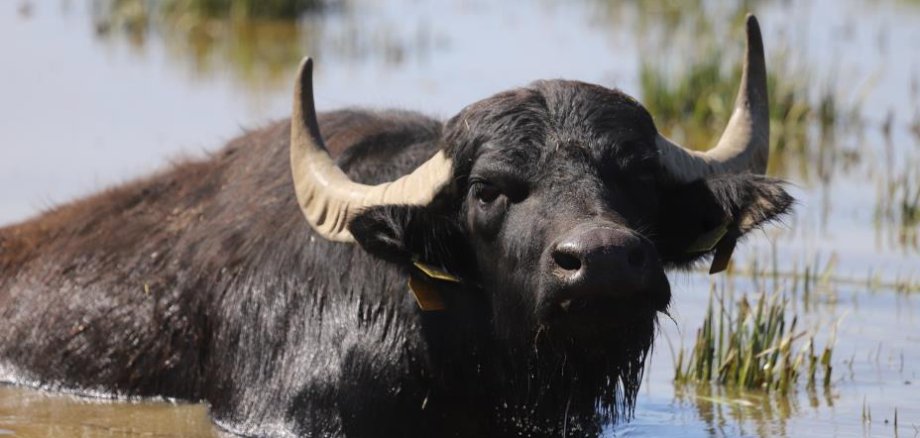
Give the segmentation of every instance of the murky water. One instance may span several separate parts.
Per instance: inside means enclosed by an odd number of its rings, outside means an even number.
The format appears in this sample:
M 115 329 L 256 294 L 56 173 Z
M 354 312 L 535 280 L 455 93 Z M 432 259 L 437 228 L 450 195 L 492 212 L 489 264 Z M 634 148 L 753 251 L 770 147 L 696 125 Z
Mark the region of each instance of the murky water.
M 32 390 L 9 387 L 0 387 L 0 436 L 47 437 L 113 437 L 136 436 L 161 437 L 218 437 L 203 405 L 174 404 L 163 402 L 127 403 L 87 399 L 58 394 L 50 394 Z
M 312 54 L 317 60 L 317 105 L 321 109 L 355 106 L 408 108 L 446 117 L 479 98 L 541 78 L 566 77 L 620 87 L 641 100 L 640 71 L 644 61 L 678 70 L 693 59 L 695 46 L 714 43 L 728 56 L 740 56 L 740 17 L 719 2 L 693 1 L 676 10 L 669 1 L 502 1 L 457 0 L 433 2 L 351 0 L 293 24 L 243 24 L 168 32 L 154 22 L 126 28 L 87 1 L 15 1 L 0 4 L 0 53 L 5 54 L 0 75 L 0 224 L 21 220 L 49 206 L 163 166 L 176 157 L 202 155 L 245 130 L 288 115 L 291 73 L 301 55 Z M 904 0 L 808 2 L 750 1 L 763 26 L 771 67 L 812 85 L 816 95 L 831 90 L 841 111 L 856 114 L 828 132 L 811 126 L 806 148 L 779 154 L 772 172 L 793 182 L 799 205 L 785 227 L 771 229 L 749 241 L 736 253 L 737 276 L 712 278 L 699 273 L 673 273 L 673 321 L 664 320 L 634 421 L 610 429 L 610 436 L 918 436 L 920 427 L 920 297 L 916 295 L 920 277 L 920 227 L 910 214 L 911 202 L 920 185 L 920 3 Z M 810 390 L 801 384 L 791 397 L 705 388 L 674 387 L 672 350 L 690 344 L 705 312 L 711 281 L 738 294 L 764 289 L 794 290 L 791 276 L 753 280 L 745 271 L 776 267 L 783 275 L 802 271 L 806 265 L 822 270 L 823 284 L 807 297 L 794 296 L 789 308 L 824 342 L 836 323 L 833 385 Z M 104 402 L 0 386 L 0 436 L 209 436 L 213 432 L 204 405 Z M 701 7 L 719 41 L 706 43 L 695 26 Z

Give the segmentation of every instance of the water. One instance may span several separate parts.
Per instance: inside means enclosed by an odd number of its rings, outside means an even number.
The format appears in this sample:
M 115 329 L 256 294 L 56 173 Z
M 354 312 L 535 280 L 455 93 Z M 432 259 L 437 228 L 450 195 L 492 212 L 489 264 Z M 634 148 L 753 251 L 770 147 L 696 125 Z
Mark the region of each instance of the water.
M 408 108 L 447 118 L 476 99 L 541 78 L 565 77 L 616 86 L 641 99 L 639 74 L 643 59 L 675 69 L 692 60 L 692 47 L 704 43 L 692 26 L 697 7 L 705 9 L 726 56 L 738 58 L 742 44 L 736 12 L 718 2 L 695 1 L 675 10 L 668 1 L 601 2 L 447 0 L 434 2 L 352 0 L 301 20 L 299 25 L 247 25 L 204 32 L 166 32 L 155 24 L 133 32 L 105 22 L 89 1 L 16 1 L 0 4 L 0 52 L 5 54 L 0 83 L 0 224 L 20 221 L 48 207 L 159 168 L 176 158 L 202 156 L 243 131 L 287 116 L 290 104 L 290 78 L 301 55 L 315 56 L 317 105 L 321 110 L 352 106 Z M 920 7 L 919 3 L 907 0 L 807 2 L 750 1 L 763 27 L 772 69 L 780 59 L 795 76 L 812 84 L 816 95 L 830 89 L 844 110 L 854 109 L 858 117 L 824 136 L 813 127 L 812 140 L 801 154 L 785 153 L 776 174 L 790 180 L 799 203 L 795 216 L 746 242 L 734 256 L 739 273 L 756 264 L 788 273 L 832 262 L 824 285 L 807 298 L 795 297 L 790 305 L 822 343 L 837 323 L 832 386 L 809 391 L 802 384 L 791 397 L 674 387 L 672 347 L 690 344 L 704 315 L 711 280 L 740 294 L 761 288 L 792 290 L 791 279 L 753 281 L 747 275 L 709 277 L 701 273 L 672 273 L 674 321 L 664 319 L 633 422 L 610 428 L 609 436 L 917 436 L 920 426 L 920 304 L 916 295 L 897 291 L 920 283 L 920 247 L 917 224 L 903 220 L 904 193 L 920 189 L 920 131 Z M 158 402 L 126 403 L 84 399 L 0 386 L 0 436 L 208 436 L 213 433 L 204 406 Z
M 110 402 L 53 394 L 18 388 L 0 387 L 0 436 L 49 437 L 114 437 L 137 436 L 174 437 L 219 437 L 213 428 L 204 405 L 185 405 L 162 402 L 146 402 L 140 403 Z

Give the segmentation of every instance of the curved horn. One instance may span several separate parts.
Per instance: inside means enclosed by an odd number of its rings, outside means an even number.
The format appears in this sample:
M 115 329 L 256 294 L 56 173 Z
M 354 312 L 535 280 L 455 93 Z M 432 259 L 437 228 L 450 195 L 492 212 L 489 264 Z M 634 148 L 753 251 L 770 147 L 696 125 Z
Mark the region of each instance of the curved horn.
M 441 150 L 410 174 L 404 176 L 394 181 L 377 185 L 366 185 L 353 182 L 335 163 L 329 154 L 321 136 L 314 106 L 312 82 L 312 60 L 306 57 L 300 65 L 294 92 L 294 103 L 291 121 L 291 142 L 290 155 L 293 178 L 297 199 L 303 213 L 314 230 L 325 238 L 335 241 L 350 242 L 354 240 L 347 228 L 350 219 L 361 209 L 377 205 L 395 204 L 424 205 L 431 201 L 438 190 L 448 179 L 451 173 L 451 162 Z
M 752 14 L 748 14 L 746 24 L 747 46 L 740 85 L 733 112 L 727 126 L 715 147 L 705 152 L 693 151 L 676 144 L 659 134 L 656 142 L 660 152 L 662 163 L 677 180 L 687 182 L 713 174 L 750 171 L 759 174 L 765 173 L 769 155 L 769 113 L 764 52 L 760 28 L 757 20 Z

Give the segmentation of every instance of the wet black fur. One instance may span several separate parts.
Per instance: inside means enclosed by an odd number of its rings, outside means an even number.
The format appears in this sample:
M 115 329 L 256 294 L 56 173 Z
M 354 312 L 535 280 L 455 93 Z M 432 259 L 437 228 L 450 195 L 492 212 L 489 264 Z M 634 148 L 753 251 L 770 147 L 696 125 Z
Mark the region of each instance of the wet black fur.
M 674 183 L 658 163 L 652 119 L 639 104 L 617 91 L 577 82 L 545 81 L 475 103 L 444 124 L 414 113 L 348 110 L 324 114 L 320 122 L 329 147 L 352 178 L 367 184 L 390 180 L 413 169 L 442 147 L 454 158 L 454 176 L 429 206 L 387 206 L 368 209 L 350 225 L 361 246 L 327 242 L 313 233 L 297 207 L 288 169 L 289 123 L 279 123 L 241 137 L 206 159 L 182 164 L 159 174 L 55 209 L 29 221 L 0 230 L 0 379 L 47 388 L 130 396 L 162 396 L 209 402 L 214 419 L 229 432 L 258 436 L 588 436 L 597 434 L 605 423 L 631 411 L 659 311 L 666 309 L 670 292 L 665 288 L 624 304 L 603 324 L 577 336 L 541 321 L 534 312 L 543 288 L 540 270 L 544 249 L 562 232 L 583 221 L 604 221 L 629 229 L 653 243 L 664 267 L 684 267 L 710 254 L 687 254 L 686 247 L 698 236 L 727 220 L 736 236 L 786 213 L 792 201 L 776 180 L 748 175 L 725 176 L 683 185 Z M 462 283 L 437 285 L 448 305 L 447 312 L 421 313 L 405 286 L 415 258 L 460 276 Z M 500 204 L 480 208 L 475 196 L 482 179 L 501 188 Z

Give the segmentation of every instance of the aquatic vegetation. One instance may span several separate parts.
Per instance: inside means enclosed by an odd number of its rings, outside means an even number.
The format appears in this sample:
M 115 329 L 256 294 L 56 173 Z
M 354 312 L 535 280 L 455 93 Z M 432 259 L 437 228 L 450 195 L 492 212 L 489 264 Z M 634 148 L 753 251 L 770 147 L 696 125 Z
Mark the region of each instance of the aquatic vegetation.
M 800 377 L 806 377 L 809 388 L 816 386 L 819 374 L 824 387 L 830 386 L 832 374 L 833 335 L 821 352 L 816 351 L 814 334 L 798 329 L 798 316 L 787 316 L 789 300 L 783 294 L 760 292 L 754 298 L 744 295 L 735 303 L 726 303 L 726 294 L 717 294 L 713 289 L 702 327 L 698 329 L 695 342 L 686 354 L 682 347 L 674 362 L 675 374 L 674 379 L 677 384 L 700 383 L 713 383 L 745 389 L 758 389 L 786 394 L 794 390 Z
M 227 74 L 257 94 L 260 90 L 286 86 L 290 70 L 306 52 L 315 53 L 310 47 L 314 45 L 320 28 L 309 20 L 297 20 L 303 15 L 320 7 L 323 0 L 273 0 L 269 1 L 229 0 L 172 0 L 161 2 L 149 2 L 141 0 L 98 0 L 93 5 L 93 18 L 97 36 L 101 41 L 112 42 L 120 41 L 117 37 L 125 36 L 135 50 L 141 52 L 145 50 L 148 37 L 161 40 L 171 58 L 188 65 L 195 76 L 208 78 Z
M 877 190 L 874 220 L 877 230 L 887 229 L 889 234 L 887 238 L 894 241 L 896 247 L 920 249 L 920 173 L 916 170 L 919 163 L 909 163 L 903 171 L 885 175 L 876 182 Z
M 306 13 L 323 7 L 329 1 L 323 0 L 169 0 L 154 2 L 143 0 L 95 0 L 92 7 L 98 12 L 102 12 L 110 20 L 116 23 L 131 26 L 144 25 L 151 20 L 164 16 L 174 19 L 191 19 L 200 20 L 204 19 L 263 20 L 296 20 Z
M 252 94 L 254 100 L 263 100 L 265 95 L 287 90 L 291 73 L 305 54 L 324 59 L 323 66 L 343 62 L 354 64 L 381 61 L 389 65 L 397 65 L 416 57 L 423 57 L 442 46 L 426 26 L 415 26 L 415 34 L 403 35 L 392 26 L 358 27 L 350 24 L 360 12 L 350 9 L 345 2 L 337 0 L 173 0 L 154 2 L 143 0 L 94 0 L 91 17 L 99 42 L 116 45 L 126 40 L 132 50 L 143 56 L 149 44 L 162 44 L 169 59 L 187 69 L 193 78 L 210 81 L 216 78 L 229 78 L 238 84 L 239 88 Z M 340 27 L 329 22 L 344 23 Z
M 714 50 L 690 63 L 677 74 L 670 75 L 662 64 L 643 63 L 640 72 L 640 83 L 643 102 L 656 118 L 656 124 L 662 132 L 682 143 L 705 149 L 714 144 L 713 133 L 720 132 L 718 127 L 723 126 L 731 115 L 736 84 L 740 75 L 740 68 L 726 68 L 723 64 L 724 57 Z M 827 133 L 856 113 L 853 109 L 842 109 L 839 100 L 832 87 L 828 87 L 816 97 L 811 97 L 812 86 L 806 75 L 793 71 L 781 62 L 769 62 L 768 85 L 771 126 L 771 149 L 776 158 L 771 160 L 771 165 L 784 165 L 776 162 L 790 153 L 803 155 L 809 152 L 809 146 L 814 143 L 815 133 L 811 128 L 818 127 L 817 133 Z
M 255 19 L 284 19 L 291 20 L 296 19 L 306 12 L 317 9 L 327 3 L 322 0 L 167 0 L 161 4 L 168 14 L 177 15 L 191 14 L 199 17 L 216 18 Z
M 655 53 L 659 56 L 641 58 L 639 72 L 641 100 L 655 117 L 656 125 L 661 132 L 679 142 L 702 150 L 710 147 L 717 141 L 713 137 L 731 116 L 736 91 L 734 87 L 740 76 L 740 62 L 728 65 L 727 60 L 740 60 L 741 45 L 726 43 L 724 23 L 730 23 L 730 32 L 738 34 L 744 31 L 738 25 L 747 11 L 755 10 L 757 1 L 739 2 L 731 5 L 704 1 L 697 7 L 686 9 L 682 3 L 665 0 L 639 1 L 640 8 L 657 20 L 648 24 L 639 23 L 639 40 L 644 52 Z M 767 77 L 770 106 L 771 155 L 769 166 L 773 175 L 788 176 L 794 164 L 800 165 L 795 171 L 807 180 L 814 174 L 825 180 L 830 166 L 800 166 L 803 162 L 830 164 L 841 150 L 834 140 L 836 131 L 861 129 L 865 126 L 860 119 L 860 91 L 839 84 L 835 75 L 819 76 L 810 69 L 810 63 L 794 51 L 778 43 L 780 47 L 768 47 Z M 669 24 L 661 27 L 661 19 Z

